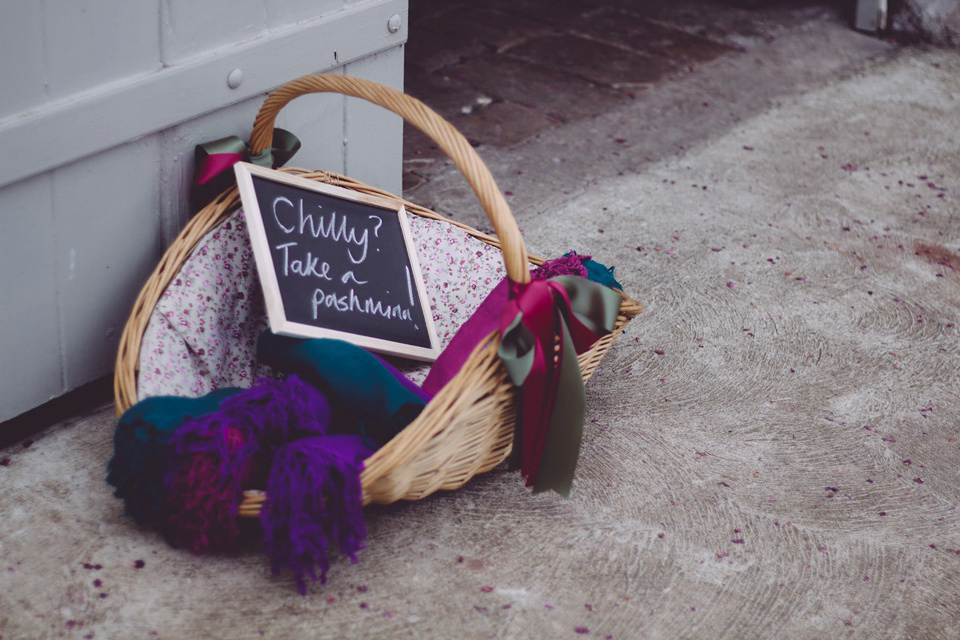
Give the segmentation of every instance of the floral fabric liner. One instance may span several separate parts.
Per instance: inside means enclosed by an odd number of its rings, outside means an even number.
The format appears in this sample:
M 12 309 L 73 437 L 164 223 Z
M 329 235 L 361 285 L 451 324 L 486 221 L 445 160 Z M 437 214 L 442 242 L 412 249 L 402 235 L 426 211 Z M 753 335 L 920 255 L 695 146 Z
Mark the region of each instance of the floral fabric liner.
M 268 326 L 261 290 L 241 208 L 201 240 L 161 297 L 153 311 L 141 343 L 138 399 L 161 395 L 196 397 L 227 386 L 249 387 L 259 378 L 272 376 L 270 369 L 257 363 L 255 355 L 256 337 Z M 452 224 L 407 214 L 409 219 L 441 348 L 445 348 L 457 331 L 505 274 L 501 251 L 476 239 Z M 390 360 L 415 382 L 422 383 L 430 365 L 401 359 Z

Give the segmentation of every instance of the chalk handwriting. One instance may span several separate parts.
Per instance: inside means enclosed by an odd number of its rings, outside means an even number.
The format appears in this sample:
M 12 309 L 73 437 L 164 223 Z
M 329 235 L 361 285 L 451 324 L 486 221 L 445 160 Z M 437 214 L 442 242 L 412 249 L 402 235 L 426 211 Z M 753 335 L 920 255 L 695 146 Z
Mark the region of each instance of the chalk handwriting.
M 367 219 L 372 219 L 376 221 L 376 226 L 374 230 L 374 236 L 379 238 L 379 231 L 382 225 L 383 221 L 379 216 L 369 215 Z
M 275 246 L 275 249 L 282 250 L 283 262 L 283 275 L 287 276 L 292 272 L 297 275 L 317 277 L 326 280 L 332 280 L 329 274 L 330 268 L 330 264 L 326 262 L 320 262 L 318 257 L 312 256 L 311 252 L 307 252 L 304 260 L 296 259 L 291 260 L 289 253 L 290 247 L 297 247 L 297 242 L 291 242 Z
M 408 294 L 411 306 L 415 306 L 412 281 L 411 277 L 411 273 L 409 267 L 405 266 L 406 279 L 407 283 Z
M 387 319 L 396 319 L 408 321 L 414 321 L 410 310 L 402 307 L 398 304 L 394 305 L 385 304 L 381 301 L 369 297 L 363 298 L 357 295 L 352 287 L 346 295 L 338 295 L 334 293 L 327 293 L 318 287 L 314 292 L 312 301 L 313 319 L 316 320 L 322 308 L 331 309 L 340 312 L 355 312 L 382 316 Z
M 333 211 L 327 216 L 319 212 L 311 213 L 304 211 L 304 202 L 301 197 L 296 204 L 285 196 L 279 196 L 273 199 L 272 208 L 273 218 L 279 228 L 286 234 L 312 235 L 315 239 L 321 237 L 337 242 L 347 243 L 347 255 L 353 264 L 362 264 L 367 256 L 369 240 L 369 229 L 360 230 L 349 223 L 346 216 Z M 367 216 L 376 220 L 378 224 L 375 230 L 376 235 L 383 221 L 377 216 Z M 359 257 L 354 255 L 354 250 L 359 251 Z M 321 205 L 316 205 L 316 209 L 322 209 Z M 355 245 L 354 249 L 348 245 Z
M 355 283 L 361 285 L 365 284 L 369 281 L 363 280 L 365 281 L 358 280 L 356 276 L 352 270 L 349 270 L 343 274 L 341 278 L 341 283 L 348 284 L 351 280 Z

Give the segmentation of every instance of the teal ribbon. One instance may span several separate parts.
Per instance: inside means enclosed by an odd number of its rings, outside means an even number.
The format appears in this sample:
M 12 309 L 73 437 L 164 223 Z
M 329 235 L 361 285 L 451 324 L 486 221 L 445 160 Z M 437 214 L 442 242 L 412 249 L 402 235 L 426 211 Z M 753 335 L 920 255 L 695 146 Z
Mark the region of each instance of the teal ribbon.
M 520 417 L 515 433 L 513 457 L 534 493 L 551 489 L 569 498 L 580 448 L 585 408 L 585 392 L 577 356 L 588 349 L 601 337 L 612 332 L 620 306 L 621 296 L 608 288 L 575 276 L 559 276 L 546 281 L 534 281 L 524 284 L 510 283 L 510 298 L 501 315 L 501 340 L 498 353 L 514 384 L 520 388 Z M 555 342 L 559 335 L 559 352 L 555 353 Z

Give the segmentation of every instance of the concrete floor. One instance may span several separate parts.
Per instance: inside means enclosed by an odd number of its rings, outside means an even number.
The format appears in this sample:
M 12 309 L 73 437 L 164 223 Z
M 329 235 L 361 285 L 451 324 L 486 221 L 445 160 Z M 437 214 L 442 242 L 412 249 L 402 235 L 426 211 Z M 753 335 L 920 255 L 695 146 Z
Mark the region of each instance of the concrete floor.
M 694 34 L 692 60 L 642 82 L 619 83 L 591 74 L 590 64 L 555 81 L 579 86 L 574 95 L 546 88 L 535 108 L 481 86 L 478 73 L 443 94 L 450 67 L 479 57 L 491 68 L 523 67 L 539 78 L 536 56 L 555 55 L 536 38 L 562 38 L 596 12 L 582 1 L 580 13 L 528 17 L 539 35 L 518 32 L 506 45 L 483 45 L 433 62 L 411 43 L 408 91 L 450 97 L 441 108 L 471 134 L 511 202 L 532 251 L 553 256 L 573 248 L 613 265 L 626 290 L 648 307 L 609 354 L 588 388 L 587 429 L 573 496 L 529 495 L 516 474 L 497 469 L 460 489 L 418 502 L 367 509 L 368 541 L 357 565 L 336 561 L 327 584 L 300 598 L 287 575 L 273 579 L 261 554 L 195 558 L 128 522 L 103 479 L 113 425 L 112 407 L 72 418 L 0 454 L 0 638 L 951 638 L 960 637 L 960 271 L 960 181 L 960 52 L 903 47 L 853 32 L 831 8 L 788 5 L 753 12 L 688 1 L 654 16 L 656 26 Z M 484 224 L 462 182 L 423 140 L 409 140 L 407 197 L 480 226 Z M 517 17 L 537 3 L 514 0 Z

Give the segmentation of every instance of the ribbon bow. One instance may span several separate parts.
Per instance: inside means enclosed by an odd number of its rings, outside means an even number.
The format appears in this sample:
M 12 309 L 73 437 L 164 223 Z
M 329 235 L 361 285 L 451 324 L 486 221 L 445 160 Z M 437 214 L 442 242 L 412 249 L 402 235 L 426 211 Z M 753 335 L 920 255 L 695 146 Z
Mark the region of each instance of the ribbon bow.
M 520 420 L 514 439 L 513 460 L 519 463 L 521 474 L 535 493 L 551 489 L 568 498 L 580 447 L 585 403 L 584 387 L 577 356 L 587 350 L 595 341 L 613 330 L 621 299 L 617 292 L 578 276 L 558 276 L 547 280 L 536 280 L 523 284 L 510 281 L 510 298 L 501 315 L 499 355 L 516 386 L 521 388 Z
M 202 206 L 214 196 L 230 186 L 234 178 L 233 172 L 229 171 L 237 162 L 246 161 L 265 167 L 274 168 L 281 166 L 290 160 L 300 148 L 301 143 L 295 135 L 283 129 L 275 128 L 271 147 L 253 155 L 248 145 L 236 135 L 196 145 L 195 152 L 194 202 Z

